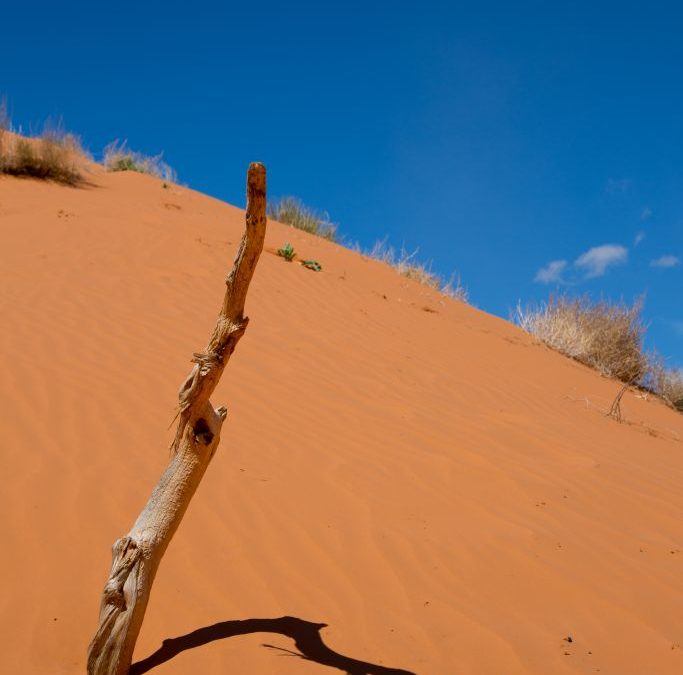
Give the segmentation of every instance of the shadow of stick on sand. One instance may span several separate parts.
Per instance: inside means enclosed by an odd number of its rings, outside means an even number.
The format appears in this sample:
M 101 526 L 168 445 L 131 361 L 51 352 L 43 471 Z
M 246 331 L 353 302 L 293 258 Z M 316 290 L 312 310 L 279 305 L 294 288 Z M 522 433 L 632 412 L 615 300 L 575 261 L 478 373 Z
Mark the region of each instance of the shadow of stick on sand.
M 217 640 L 259 632 L 280 634 L 291 638 L 299 651 L 281 650 L 294 656 L 327 666 L 336 668 L 348 675 L 417 675 L 411 671 L 375 664 L 355 659 L 334 651 L 323 642 L 320 632 L 327 624 L 310 622 L 295 617 L 286 616 L 273 619 L 253 619 L 225 621 L 201 628 L 182 636 L 164 640 L 161 647 L 148 657 L 132 665 L 129 675 L 141 675 L 170 660 L 182 652 L 193 649 Z M 265 643 L 263 646 L 273 649 L 282 649 Z

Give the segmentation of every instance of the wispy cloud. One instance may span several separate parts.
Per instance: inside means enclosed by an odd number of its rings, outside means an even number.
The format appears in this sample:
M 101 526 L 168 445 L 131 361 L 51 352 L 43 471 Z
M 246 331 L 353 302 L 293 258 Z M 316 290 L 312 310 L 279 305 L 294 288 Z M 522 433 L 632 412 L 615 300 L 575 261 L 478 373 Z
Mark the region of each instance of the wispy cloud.
M 651 208 L 647 206 L 645 206 L 642 210 L 640 216 L 641 220 L 645 221 L 650 219 L 652 216 L 653 212 Z
M 556 260 L 550 262 L 537 271 L 534 281 L 542 283 L 554 283 L 562 281 L 562 273 L 566 270 L 568 263 L 566 260 Z
M 680 264 L 680 259 L 673 255 L 664 255 L 656 259 L 653 259 L 650 263 L 650 267 L 665 268 L 671 268 L 676 266 Z
M 603 276 L 610 267 L 628 262 L 628 251 L 624 246 L 613 244 L 605 244 L 600 246 L 594 247 L 582 254 L 575 260 L 574 266 L 582 271 L 586 278 L 593 278 Z
M 636 233 L 634 240 L 634 247 L 639 245 L 645 238 L 646 237 L 646 233 L 644 231 L 640 231 Z
M 619 179 L 609 178 L 606 185 L 605 189 L 607 193 L 612 194 L 623 193 L 627 192 L 630 188 L 632 184 L 632 180 L 628 178 L 623 178 Z

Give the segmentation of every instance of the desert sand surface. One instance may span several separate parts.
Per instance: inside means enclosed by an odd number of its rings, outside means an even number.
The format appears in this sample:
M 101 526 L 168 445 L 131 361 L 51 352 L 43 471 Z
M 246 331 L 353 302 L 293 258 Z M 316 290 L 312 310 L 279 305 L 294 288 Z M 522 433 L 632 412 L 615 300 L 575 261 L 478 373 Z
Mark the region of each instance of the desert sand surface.
M 162 563 L 135 653 L 133 673 L 196 674 L 511 675 L 531 674 L 678 675 L 683 672 L 683 417 L 656 400 L 628 391 L 622 402 L 625 424 L 604 417 L 620 385 L 542 346 L 511 324 L 406 279 L 384 264 L 277 223 L 270 223 L 264 252 L 246 302 L 251 321 L 212 401 L 230 409 L 218 451 Z M 30 180 L 0 177 L 1 436 L 2 440 L 1 673 L 84 673 L 87 645 L 96 627 L 100 594 L 109 569 L 111 543 L 130 528 L 167 461 L 178 388 L 190 369 L 192 353 L 205 347 L 243 227 L 243 211 L 194 191 L 139 174 L 93 172 L 87 187 L 71 188 Z M 273 251 L 286 241 L 324 267 L 318 274 L 277 257 Z

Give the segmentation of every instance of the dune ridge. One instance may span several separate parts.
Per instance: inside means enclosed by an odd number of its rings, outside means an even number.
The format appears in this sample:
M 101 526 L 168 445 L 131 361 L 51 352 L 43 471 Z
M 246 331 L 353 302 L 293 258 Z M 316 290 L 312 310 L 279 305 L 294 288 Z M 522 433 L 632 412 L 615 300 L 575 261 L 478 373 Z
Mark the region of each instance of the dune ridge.
M 139 671 L 168 639 L 179 639 L 218 624 L 255 627 L 182 649 L 149 673 L 239 673 L 410 672 L 422 675 L 593 673 L 672 675 L 683 671 L 683 418 L 656 400 L 628 392 L 622 402 L 624 425 L 603 416 L 621 385 L 543 347 L 513 325 L 399 276 L 391 268 L 334 244 L 272 221 L 246 306 L 251 322 L 212 401 L 229 407 L 221 445 L 159 571 L 135 656 Z M 225 278 L 242 232 L 243 211 L 207 196 L 139 174 L 93 170 L 82 189 L 6 177 L 0 178 L 0 288 L 3 401 L 0 411 L 3 446 L 2 535 L 6 549 L 0 564 L 5 585 L 0 620 L 6 645 L 0 656 L 2 673 L 82 673 L 114 540 L 130 527 L 165 463 L 177 393 L 193 352 L 203 347 L 220 305 Z M 286 241 L 324 267 L 318 274 L 278 258 L 274 251 Z M 320 648 L 309 626 L 319 624 Z

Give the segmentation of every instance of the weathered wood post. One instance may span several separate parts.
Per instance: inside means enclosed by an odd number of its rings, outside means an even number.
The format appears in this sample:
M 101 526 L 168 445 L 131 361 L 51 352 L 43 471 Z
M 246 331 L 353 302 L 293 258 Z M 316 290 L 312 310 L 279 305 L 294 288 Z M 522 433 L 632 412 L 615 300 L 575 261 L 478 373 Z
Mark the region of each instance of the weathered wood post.
M 113 544 L 111 571 L 102 595 L 98 629 L 89 646 L 87 669 L 89 675 L 127 675 L 157 569 L 167 547 L 177 529 L 218 445 L 221 428 L 227 412 L 225 407 L 214 408 L 209 400 L 237 343 L 245 331 L 248 321 L 244 314 L 246 294 L 263 246 L 266 227 L 266 169 L 261 163 L 254 163 L 249 166 L 247 180 L 246 228 L 232 269 L 226 281 L 226 292 L 214 331 L 205 350 L 193 355 L 194 366 L 179 390 L 179 418 L 169 463 L 130 532 Z

